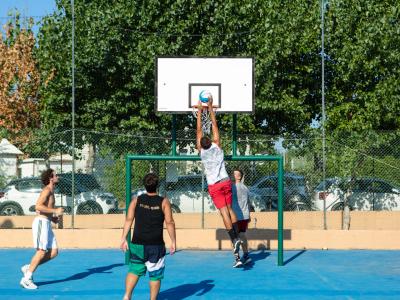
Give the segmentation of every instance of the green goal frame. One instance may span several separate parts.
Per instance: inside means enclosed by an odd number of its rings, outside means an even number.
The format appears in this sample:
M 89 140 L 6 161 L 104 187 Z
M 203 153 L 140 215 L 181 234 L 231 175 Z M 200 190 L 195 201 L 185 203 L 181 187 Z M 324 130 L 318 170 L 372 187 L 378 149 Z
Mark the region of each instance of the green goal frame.
M 284 183 L 283 176 L 284 178 L 283 156 L 257 155 L 242 156 L 236 155 L 225 156 L 225 161 L 276 161 L 278 165 L 278 257 L 277 262 L 278 266 L 283 266 L 283 195 Z M 131 201 L 131 185 L 132 161 L 138 160 L 179 161 L 200 161 L 200 156 L 196 155 L 176 155 L 175 147 L 176 145 L 173 140 L 173 146 L 172 155 L 126 155 L 126 213 Z M 131 239 L 131 233 L 129 232 L 127 236 L 128 245 Z M 236 154 L 236 142 L 233 145 L 233 153 Z M 126 256 L 126 263 L 128 260 L 128 256 Z

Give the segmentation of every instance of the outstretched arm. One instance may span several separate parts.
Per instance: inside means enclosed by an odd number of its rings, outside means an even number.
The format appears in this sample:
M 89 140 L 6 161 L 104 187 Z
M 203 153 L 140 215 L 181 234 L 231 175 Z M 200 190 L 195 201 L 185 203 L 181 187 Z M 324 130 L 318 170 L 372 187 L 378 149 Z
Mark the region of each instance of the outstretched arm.
M 125 221 L 121 238 L 121 244 L 120 248 L 124 251 L 126 251 L 128 248 L 127 240 L 126 239 L 127 235 L 130 230 L 134 219 L 135 211 L 137 200 L 137 198 L 134 198 L 131 202 L 129 206 Z
M 199 153 L 200 153 L 201 149 L 200 141 L 202 137 L 203 133 L 202 132 L 202 125 L 201 120 L 202 104 L 200 100 L 197 107 L 198 111 L 197 117 L 196 136 L 196 146 Z
M 213 109 L 213 99 L 211 95 L 209 98 L 208 105 L 208 109 L 210 113 L 210 117 L 212 124 L 212 129 L 213 141 L 218 147 L 222 147 L 220 145 L 220 140 L 219 131 L 216 119 L 215 112 Z
M 176 236 L 175 225 L 172 213 L 171 205 L 168 199 L 166 198 L 165 197 L 162 203 L 162 208 L 164 213 L 165 219 L 166 228 L 170 238 L 171 239 L 170 252 L 171 256 L 176 250 Z

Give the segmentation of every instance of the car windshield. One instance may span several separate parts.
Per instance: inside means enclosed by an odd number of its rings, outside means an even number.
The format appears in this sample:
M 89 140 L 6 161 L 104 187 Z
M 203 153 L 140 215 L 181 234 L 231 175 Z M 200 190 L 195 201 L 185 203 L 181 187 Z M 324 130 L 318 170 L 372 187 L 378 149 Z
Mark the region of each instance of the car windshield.
M 337 179 L 331 178 L 333 179 L 326 179 L 325 181 L 321 181 L 315 189 L 315 190 L 319 191 L 323 191 L 324 187 L 324 183 L 325 185 L 325 189 L 328 190 L 335 184 L 336 184 L 340 181 Z
M 85 187 L 89 191 L 97 189 L 101 190 L 102 189 L 100 185 L 96 179 L 94 175 L 90 174 L 75 173 L 74 176 L 75 182 L 76 182 L 81 186 Z M 59 177 L 64 178 L 69 181 L 72 181 L 72 174 L 70 173 L 66 173 L 64 174 L 60 174 Z
M 56 187 L 56 192 L 67 195 L 72 195 L 72 181 L 68 180 L 64 178 L 60 178 L 60 180 Z M 88 192 L 89 190 L 83 186 L 78 183 L 75 183 L 74 188 L 75 186 L 75 193 L 79 193 Z

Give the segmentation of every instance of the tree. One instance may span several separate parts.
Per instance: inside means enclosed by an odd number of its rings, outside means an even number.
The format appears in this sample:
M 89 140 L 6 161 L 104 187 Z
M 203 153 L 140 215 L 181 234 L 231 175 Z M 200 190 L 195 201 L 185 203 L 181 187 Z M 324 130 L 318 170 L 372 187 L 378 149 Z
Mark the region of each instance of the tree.
M 146 130 L 160 128 L 170 128 L 170 118 L 154 113 L 154 64 L 156 55 L 254 56 L 256 60 L 256 104 L 257 112 L 255 116 L 240 116 L 241 130 L 276 133 L 290 130 L 299 131 L 309 124 L 315 112 L 313 108 L 316 96 L 315 89 L 316 83 L 312 80 L 316 73 L 314 66 L 318 64 L 318 7 L 298 1 L 285 5 L 278 1 L 245 1 L 241 6 L 232 1 L 167 1 L 163 3 L 156 1 L 127 1 L 120 3 L 99 0 L 88 3 L 83 1 L 75 4 L 76 26 L 76 105 L 77 127 L 101 130 Z M 43 116 L 45 125 L 52 127 L 70 127 L 71 51 L 71 11 L 69 1 L 57 0 L 57 12 L 44 20 L 39 37 L 39 60 L 43 74 L 55 73 L 55 80 L 42 90 L 44 107 Z M 178 127 L 194 122 L 188 117 L 181 117 L 178 123 Z M 221 120 L 222 128 L 230 128 L 230 118 L 226 117 Z
M 16 11 L 14 21 L 4 26 L 5 32 L 5 37 L 0 33 L 0 124 L 1 134 L 9 139 L 12 143 L 25 143 L 30 139 L 33 130 L 38 128 L 40 124 L 39 117 L 39 104 L 37 96 L 40 80 L 37 65 L 33 53 L 35 45 L 35 40 L 31 30 L 32 20 L 25 26 L 21 25 L 19 15 Z
M 400 42 L 400 5 L 398 1 L 366 1 L 353 0 L 349 1 L 330 1 L 326 16 L 327 54 L 327 128 L 331 131 L 396 130 L 400 129 L 400 56 L 398 49 Z
M 255 115 L 239 116 L 239 132 L 296 136 L 306 130 L 314 119 L 319 120 L 321 116 L 321 78 L 320 11 L 319 2 L 297 0 L 288 2 L 255 0 L 242 1 L 239 6 L 236 1 L 190 1 L 125 1 L 116 3 L 104 0 L 75 1 L 76 31 L 75 57 L 76 65 L 76 127 L 104 131 L 139 131 L 156 130 L 169 133 L 171 117 L 156 114 L 154 110 L 154 64 L 156 56 L 251 56 L 255 57 L 256 109 Z M 326 68 L 327 130 L 399 129 L 399 56 L 396 49 L 399 44 L 398 24 L 399 4 L 393 1 L 384 2 L 351 0 L 346 2 L 332 1 L 326 14 Z M 38 58 L 42 76 L 47 77 L 54 73 L 54 80 L 40 89 L 43 107 L 41 115 L 45 127 L 59 131 L 71 127 L 71 13 L 70 0 L 57 0 L 57 9 L 54 14 L 44 19 L 39 36 Z M 178 117 L 177 129 L 192 128 L 195 124 L 191 115 Z M 231 130 L 231 116 L 219 116 L 222 130 Z

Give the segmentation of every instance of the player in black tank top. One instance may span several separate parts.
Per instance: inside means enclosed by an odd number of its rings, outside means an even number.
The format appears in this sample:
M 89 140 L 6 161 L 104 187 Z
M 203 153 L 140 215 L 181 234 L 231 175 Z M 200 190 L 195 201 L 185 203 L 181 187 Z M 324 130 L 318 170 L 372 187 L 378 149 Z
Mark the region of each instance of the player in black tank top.
M 164 221 L 171 241 L 170 250 L 170 255 L 174 254 L 176 247 L 176 240 L 175 225 L 172 214 L 171 205 L 168 199 L 157 195 L 158 180 L 158 176 L 152 173 L 145 175 L 143 182 L 146 189 L 146 194 L 141 195 L 137 198 L 133 198 L 128 208 L 121 239 L 121 244 L 120 248 L 124 251 L 129 250 L 130 257 L 129 264 L 129 270 L 125 280 L 125 294 L 123 298 L 125 300 L 131 299 L 132 293 L 140 277 L 145 275 L 147 271 L 150 278 L 150 299 L 156 299 L 160 289 L 161 281 L 164 277 L 165 261 L 165 257 L 166 251 L 163 238 L 163 229 Z M 131 229 L 134 219 L 135 221 L 132 241 L 128 248 L 128 243 L 127 236 Z
M 162 202 L 164 198 L 158 195 L 154 195 L 142 194 L 137 198 L 137 202 L 135 212 L 135 224 L 134 231 L 132 239 L 132 243 L 144 245 L 164 245 L 163 232 L 164 214 L 162 210 Z

